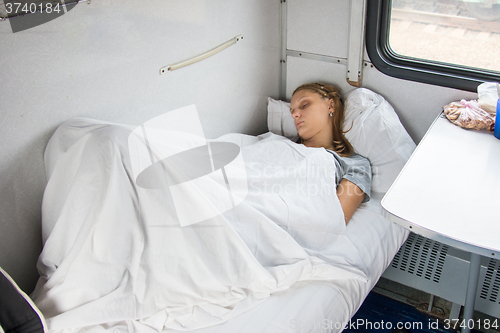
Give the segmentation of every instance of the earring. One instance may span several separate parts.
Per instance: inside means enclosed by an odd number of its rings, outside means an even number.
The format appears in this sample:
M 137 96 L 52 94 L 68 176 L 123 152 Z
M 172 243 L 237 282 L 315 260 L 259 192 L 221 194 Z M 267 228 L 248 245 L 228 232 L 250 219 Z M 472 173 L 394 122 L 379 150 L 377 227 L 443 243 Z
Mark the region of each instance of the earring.
M 331 118 L 333 116 L 333 112 L 330 112 L 329 115 Z

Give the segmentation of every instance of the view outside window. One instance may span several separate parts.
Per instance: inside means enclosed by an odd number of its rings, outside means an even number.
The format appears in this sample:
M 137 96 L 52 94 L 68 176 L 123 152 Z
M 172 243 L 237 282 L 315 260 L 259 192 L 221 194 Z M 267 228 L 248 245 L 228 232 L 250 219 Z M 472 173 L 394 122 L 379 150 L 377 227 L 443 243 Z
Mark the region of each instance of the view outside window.
M 392 0 L 392 6 L 389 39 L 389 44 L 392 50 L 399 55 L 478 68 L 500 72 L 500 0 Z

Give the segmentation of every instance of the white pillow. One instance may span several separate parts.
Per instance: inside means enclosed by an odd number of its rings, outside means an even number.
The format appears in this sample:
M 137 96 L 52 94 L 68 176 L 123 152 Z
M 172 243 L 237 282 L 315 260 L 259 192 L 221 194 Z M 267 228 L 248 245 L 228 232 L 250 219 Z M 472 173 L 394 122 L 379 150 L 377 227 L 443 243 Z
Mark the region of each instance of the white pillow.
M 295 125 L 294 120 L 291 115 L 290 110 L 290 103 L 279 100 L 275 100 L 270 97 L 268 99 L 268 127 L 269 131 L 275 134 L 287 137 L 293 141 L 296 141 L 298 138 L 298 134 Z
M 372 191 L 384 193 L 388 190 L 415 148 L 415 144 L 402 125 L 392 106 L 380 95 L 370 90 L 363 88 L 357 88 L 344 96 L 346 110 L 345 117 L 344 130 L 351 128 L 345 135 L 354 148 L 355 152 L 369 159 L 372 167 Z M 268 128 L 270 132 L 296 140 L 298 136 L 289 108 L 289 103 L 269 98 L 268 109 Z

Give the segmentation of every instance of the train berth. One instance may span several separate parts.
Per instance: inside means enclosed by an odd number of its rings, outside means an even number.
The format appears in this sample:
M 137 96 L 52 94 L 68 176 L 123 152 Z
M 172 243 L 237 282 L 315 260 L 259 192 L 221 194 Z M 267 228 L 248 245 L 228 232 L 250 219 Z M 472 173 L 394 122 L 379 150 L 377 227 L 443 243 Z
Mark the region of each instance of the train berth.
M 500 22 L 498 17 L 500 0 L 204 0 L 94 1 L 0 0 L 0 101 L 0 332 L 164 332 L 222 333 L 227 332 L 449 332 L 445 320 L 482 324 L 500 319 L 500 266 L 495 207 L 500 205 L 497 176 L 499 144 L 490 121 L 486 129 L 470 130 L 453 125 L 442 114 L 444 106 L 454 102 L 472 106 L 481 84 L 500 82 Z M 343 133 L 361 159 L 370 164 L 371 190 L 356 196 L 365 198 L 350 220 L 336 192 L 338 157 L 328 151 L 339 142 L 330 139 L 331 146 L 300 144 L 294 118 L 304 106 L 294 105 L 295 88 L 311 82 L 335 87 L 335 101 L 344 100 L 346 111 Z M 426 295 L 431 310 L 435 298 L 448 302 L 443 315 L 427 317 L 422 305 L 393 303 L 400 286 Z M 334 111 L 323 112 L 323 122 L 335 128 Z M 373 328 L 354 327 L 358 323 L 372 322 Z M 480 203 L 469 210 L 467 204 L 476 200 Z M 477 328 L 458 326 L 465 333 Z M 438 195 L 453 185 L 454 192 Z M 465 176 L 462 171 L 476 163 Z M 399 321 L 411 326 L 395 327 Z

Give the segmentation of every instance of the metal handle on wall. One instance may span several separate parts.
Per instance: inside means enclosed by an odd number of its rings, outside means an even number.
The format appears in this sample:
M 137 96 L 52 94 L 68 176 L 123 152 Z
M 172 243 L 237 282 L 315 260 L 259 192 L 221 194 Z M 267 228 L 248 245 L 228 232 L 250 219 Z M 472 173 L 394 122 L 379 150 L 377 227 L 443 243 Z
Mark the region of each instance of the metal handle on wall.
M 160 75 L 165 74 L 166 71 L 172 71 L 189 65 L 207 58 L 231 46 L 244 37 L 242 35 L 238 35 L 232 39 L 222 44 L 211 50 L 187 60 L 183 61 L 170 65 L 160 68 Z

